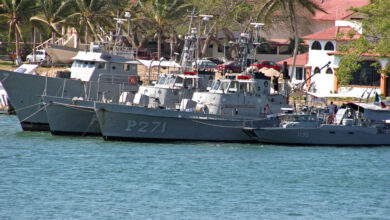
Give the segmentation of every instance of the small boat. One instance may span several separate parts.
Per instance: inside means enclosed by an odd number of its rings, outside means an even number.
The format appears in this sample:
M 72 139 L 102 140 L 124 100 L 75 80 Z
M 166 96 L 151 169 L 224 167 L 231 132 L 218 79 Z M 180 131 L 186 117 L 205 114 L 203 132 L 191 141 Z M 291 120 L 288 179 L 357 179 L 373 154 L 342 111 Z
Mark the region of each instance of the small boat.
M 343 146 L 371 146 L 390 145 L 390 125 L 384 120 L 375 120 L 372 118 L 363 118 L 363 112 L 355 111 L 351 108 L 339 109 L 331 124 L 321 123 L 325 120 L 319 120 L 318 114 L 291 114 L 279 115 L 281 122 L 278 127 L 256 128 L 255 129 L 249 128 L 244 129 L 249 133 L 254 136 L 262 143 L 296 145 L 312 145 Z M 369 115 L 373 116 L 372 111 Z
M 70 64 L 74 61 L 73 60 L 72 58 L 76 56 L 79 50 L 80 49 L 70 47 L 57 45 L 53 44 L 49 44 L 49 45 L 45 50 L 49 57 L 48 63 L 52 63 L 57 64 L 57 63 L 66 64 Z

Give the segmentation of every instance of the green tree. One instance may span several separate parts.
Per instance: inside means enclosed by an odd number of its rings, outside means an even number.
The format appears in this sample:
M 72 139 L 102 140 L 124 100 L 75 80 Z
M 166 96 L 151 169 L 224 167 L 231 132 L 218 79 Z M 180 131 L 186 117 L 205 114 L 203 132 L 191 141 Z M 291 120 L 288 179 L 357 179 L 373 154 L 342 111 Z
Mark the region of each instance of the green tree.
M 112 10 L 112 4 L 107 0 L 75 0 L 76 6 L 76 11 L 72 14 L 67 17 L 67 22 L 71 22 L 71 20 L 75 19 L 81 29 L 83 26 L 85 29 L 85 43 L 88 44 L 89 40 L 89 31 L 93 32 L 94 37 L 97 38 L 96 27 L 101 26 L 105 24 L 112 24 L 112 14 L 110 13 Z
M 271 20 L 269 20 L 276 11 L 280 13 L 287 13 L 290 23 L 292 29 L 294 33 L 294 39 L 299 39 L 298 27 L 297 16 L 297 11 L 301 10 L 305 10 L 309 12 L 313 15 L 317 11 L 321 11 L 327 13 L 315 3 L 311 0 L 271 0 L 266 2 L 260 11 L 258 16 L 260 19 L 260 16 L 264 18 L 266 22 Z M 293 71 L 295 68 L 296 57 L 298 52 L 299 46 L 299 41 L 294 41 L 293 61 L 292 66 Z
M 362 62 L 363 54 L 367 53 L 377 57 L 389 59 L 390 53 L 390 18 L 389 14 L 390 10 L 390 1 L 386 0 L 371 0 L 371 4 L 361 8 L 354 8 L 350 9 L 363 15 L 362 26 L 363 33 L 361 37 L 357 39 L 351 40 L 346 43 L 339 46 L 338 50 L 343 57 L 339 65 L 339 69 L 337 72 L 338 83 L 341 85 L 348 85 L 352 78 L 352 74 L 360 68 L 359 60 Z M 382 67 L 381 72 L 386 74 L 390 73 L 390 67 L 388 64 L 386 67 Z M 349 32 L 347 37 L 351 39 L 356 32 Z M 343 37 L 342 35 L 337 37 Z
M 15 37 L 15 44 L 17 61 L 21 60 L 20 59 L 19 48 L 19 41 L 20 37 L 24 38 L 23 37 L 21 26 L 24 22 L 28 21 L 28 20 L 31 15 L 33 11 L 32 9 L 35 5 L 35 1 L 27 0 L 2 0 L 0 7 L 0 19 L 6 20 L 8 24 L 8 34 L 9 34 L 8 38 L 9 42 L 12 38 L 12 32 Z
M 65 12 L 70 12 L 66 10 L 72 0 L 39 0 L 39 8 L 41 12 L 41 13 L 37 15 L 30 18 L 30 21 L 34 22 L 38 22 L 43 24 L 47 26 L 50 30 L 52 35 L 52 43 L 54 43 L 56 34 L 60 34 L 59 29 L 60 25 L 64 23 L 64 19 L 66 16 Z
M 140 11 L 140 15 L 138 19 L 148 25 L 150 29 L 154 30 L 155 35 L 157 39 L 157 46 L 158 58 L 162 57 L 161 56 L 161 47 L 163 34 L 168 30 L 174 29 L 173 25 L 172 27 L 173 21 L 181 20 L 187 11 L 185 10 L 192 7 L 191 4 L 186 3 L 184 0 L 155 0 L 143 1 L 139 0 L 137 1 Z
M 205 39 L 201 50 L 201 56 L 205 56 L 208 46 L 208 44 L 212 41 L 216 42 L 221 49 L 223 49 L 223 45 L 217 37 L 216 38 L 218 31 L 222 31 L 226 37 L 224 40 L 227 42 L 236 40 L 231 30 L 240 30 L 245 32 L 249 24 L 252 17 L 253 10 L 253 6 L 248 4 L 248 1 L 244 0 L 216 0 L 212 1 L 206 0 L 197 0 L 193 3 L 199 8 L 200 14 L 204 14 L 213 15 L 213 17 L 208 23 L 206 32 L 200 30 L 200 34 L 206 34 L 202 37 Z M 226 54 L 231 59 L 230 53 Z M 233 49 L 238 49 L 235 47 L 230 47 Z

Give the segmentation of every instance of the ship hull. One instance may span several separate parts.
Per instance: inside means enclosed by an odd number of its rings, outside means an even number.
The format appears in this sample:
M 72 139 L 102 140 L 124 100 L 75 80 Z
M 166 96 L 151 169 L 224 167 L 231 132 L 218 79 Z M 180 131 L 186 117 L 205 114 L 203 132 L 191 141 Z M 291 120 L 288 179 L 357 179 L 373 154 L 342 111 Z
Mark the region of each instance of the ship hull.
M 361 146 L 384 145 L 390 145 L 390 135 L 388 130 L 379 130 L 379 128 L 352 126 L 322 125 L 317 128 L 262 128 L 253 130 L 252 133 L 257 136 L 258 140 L 263 143 L 297 145 L 317 145 L 336 146 Z
M 49 126 L 45 111 L 45 106 L 41 96 L 43 95 L 56 96 L 67 98 L 81 97 L 85 99 L 101 100 L 103 96 L 117 103 L 121 90 L 127 89 L 131 91 L 136 91 L 137 87 L 122 87 L 118 84 L 90 82 L 86 82 L 79 80 L 59 78 L 49 77 L 19 73 L 5 70 L 0 70 L 0 78 L 7 93 L 10 102 L 14 108 L 23 130 L 28 131 L 49 131 Z
M 46 114 L 49 124 L 50 132 L 55 135 L 65 135 L 88 136 L 92 135 L 95 136 L 100 136 L 101 134 L 99 125 L 96 118 L 93 106 L 93 102 L 91 101 L 73 100 L 59 97 L 43 96 L 43 100 L 46 104 Z
M 70 64 L 73 62 L 72 58 L 76 56 L 79 50 L 78 49 L 69 47 L 50 44 L 50 46 L 49 47 L 45 49 L 47 53 L 50 57 L 52 63 L 59 63 L 66 64 Z
M 248 135 L 242 128 L 248 125 L 257 127 L 272 126 L 277 123 L 277 119 L 270 119 L 238 118 L 204 114 L 161 109 L 130 106 L 102 103 L 95 103 L 95 109 L 102 134 L 105 140 L 159 141 L 205 141 L 228 142 L 256 142 L 256 139 Z

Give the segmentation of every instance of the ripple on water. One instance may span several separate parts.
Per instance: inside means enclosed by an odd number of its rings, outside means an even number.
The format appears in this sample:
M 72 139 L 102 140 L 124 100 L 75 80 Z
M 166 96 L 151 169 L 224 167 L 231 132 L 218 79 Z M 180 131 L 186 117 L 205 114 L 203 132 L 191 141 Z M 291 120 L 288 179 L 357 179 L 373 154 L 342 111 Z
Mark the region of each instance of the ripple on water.
M 153 143 L 107 142 L 98 137 L 55 137 L 46 132 L 22 132 L 15 116 L 0 116 L 1 133 L 0 150 L 0 219 L 169 219 L 341 219 L 389 219 L 390 213 L 390 169 L 390 148 L 383 147 L 373 148 L 297 147 L 275 146 L 254 144 L 213 143 L 199 142 Z

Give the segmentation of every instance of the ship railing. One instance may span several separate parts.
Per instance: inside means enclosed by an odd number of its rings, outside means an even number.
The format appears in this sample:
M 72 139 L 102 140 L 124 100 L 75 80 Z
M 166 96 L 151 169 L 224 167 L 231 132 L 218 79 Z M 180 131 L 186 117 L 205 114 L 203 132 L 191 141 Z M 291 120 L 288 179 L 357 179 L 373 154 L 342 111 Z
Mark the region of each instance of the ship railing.
M 137 75 L 133 75 L 117 74 L 113 74 L 101 73 L 103 74 L 99 74 L 98 83 L 107 83 L 116 84 L 131 85 L 130 78 L 134 76 L 137 77 L 137 80 L 135 81 L 138 81 L 138 77 Z

